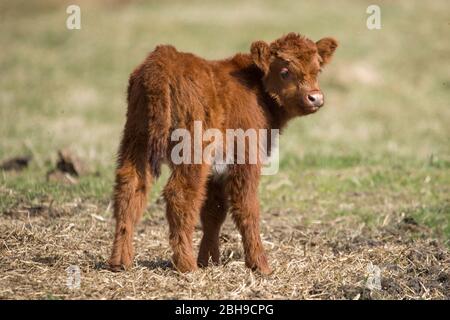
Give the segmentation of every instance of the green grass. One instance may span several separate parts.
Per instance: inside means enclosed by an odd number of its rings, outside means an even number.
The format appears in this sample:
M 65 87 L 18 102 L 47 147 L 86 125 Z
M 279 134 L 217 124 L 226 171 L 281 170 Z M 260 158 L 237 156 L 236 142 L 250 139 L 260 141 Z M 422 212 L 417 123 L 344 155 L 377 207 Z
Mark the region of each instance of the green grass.
M 263 177 L 260 191 L 263 211 L 291 210 L 307 213 L 308 221 L 346 219 L 376 227 L 388 216 L 410 216 L 433 229 L 437 236 L 450 239 L 450 144 L 450 107 L 448 20 L 446 1 L 381 1 L 382 30 L 370 31 L 365 27 L 367 1 L 347 1 L 337 5 L 332 1 L 272 1 L 251 1 L 195 1 L 194 5 L 181 1 L 159 2 L 155 1 L 121 4 L 117 1 L 107 5 L 82 1 L 82 30 L 70 31 L 65 28 L 66 9 L 57 1 L 19 1 L 0 4 L 0 73 L 0 160 L 23 153 L 32 153 L 35 161 L 22 173 L 0 173 L 0 211 L 4 212 L 23 201 L 33 204 L 48 198 L 61 203 L 77 198 L 107 206 L 111 193 L 115 154 L 124 120 L 125 106 L 125 90 L 129 73 L 157 43 L 171 43 L 181 50 L 190 51 L 211 59 L 226 57 L 238 51 L 248 51 L 251 42 L 258 39 L 270 40 L 290 31 L 297 31 L 315 39 L 325 36 L 335 36 L 341 43 L 333 62 L 321 76 L 321 86 L 326 95 L 328 105 L 318 114 L 293 121 L 282 137 L 279 175 Z M 45 175 L 54 163 L 58 148 L 70 147 L 89 164 L 92 174 L 82 177 L 78 185 L 66 186 L 46 182 Z M 152 192 L 153 201 L 168 175 L 166 171 Z

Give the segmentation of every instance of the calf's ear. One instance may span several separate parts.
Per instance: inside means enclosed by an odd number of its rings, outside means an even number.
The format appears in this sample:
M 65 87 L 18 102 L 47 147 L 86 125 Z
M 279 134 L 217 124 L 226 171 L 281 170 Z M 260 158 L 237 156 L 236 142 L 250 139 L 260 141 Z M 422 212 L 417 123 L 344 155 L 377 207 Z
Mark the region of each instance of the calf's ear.
M 265 74 L 268 72 L 269 68 L 270 50 L 269 46 L 266 42 L 262 41 L 257 41 L 251 44 L 251 56 L 254 62 L 258 68 L 262 70 Z
M 318 52 L 322 59 L 321 66 L 322 66 L 330 62 L 334 52 L 338 46 L 338 42 L 333 38 L 329 37 L 326 37 L 316 42 L 316 47 L 317 45 Z

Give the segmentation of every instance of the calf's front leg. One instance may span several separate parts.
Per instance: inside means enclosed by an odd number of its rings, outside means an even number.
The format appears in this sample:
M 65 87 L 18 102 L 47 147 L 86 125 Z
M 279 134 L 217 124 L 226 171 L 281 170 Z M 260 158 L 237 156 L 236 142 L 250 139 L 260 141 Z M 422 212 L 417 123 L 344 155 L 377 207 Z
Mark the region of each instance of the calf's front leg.
M 200 246 L 198 258 L 197 262 L 199 266 L 204 267 L 208 266 L 209 260 L 211 258 L 213 264 L 220 264 L 219 238 L 220 228 L 225 220 L 228 208 L 228 203 L 223 181 L 212 178 L 208 181 L 207 196 L 201 211 L 201 216 L 200 214 L 203 230 L 203 235 Z

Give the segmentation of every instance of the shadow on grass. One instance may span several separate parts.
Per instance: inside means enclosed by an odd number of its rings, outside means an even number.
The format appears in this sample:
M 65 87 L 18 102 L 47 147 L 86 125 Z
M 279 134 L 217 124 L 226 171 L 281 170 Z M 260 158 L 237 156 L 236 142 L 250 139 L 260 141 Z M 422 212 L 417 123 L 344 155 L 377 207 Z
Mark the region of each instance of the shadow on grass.
M 144 267 L 153 270 L 155 269 L 170 270 L 175 268 L 170 260 L 165 260 L 160 258 L 156 258 L 153 260 L 140 260 L 137 262 L 138 266 Z
M 160 269 L 165 270 L 174 270 L 173 263 L 169 260 L 165 260 L 160 258 L 156 258 L 153 260 L 141 260 L 137 261 L 137 266 L 146 268 L 150 270 Z M 108 261 L 96 261 L 94 265 L 94 270 L 106 270 L 116 272 L 119 270 L 111 270 L 111 268 L 107 262 Z

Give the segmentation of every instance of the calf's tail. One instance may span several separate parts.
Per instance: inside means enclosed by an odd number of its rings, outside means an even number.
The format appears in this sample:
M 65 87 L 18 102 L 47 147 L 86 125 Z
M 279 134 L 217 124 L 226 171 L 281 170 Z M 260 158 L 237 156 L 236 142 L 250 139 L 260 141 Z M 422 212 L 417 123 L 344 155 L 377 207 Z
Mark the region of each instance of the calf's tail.
M 144 75 L 149 74 L 148 70 L 144 73 L 140 68 L 131 75 L 128 90 L 128 109 L 127 120 L 133 125 L 135 130 L 141 131 L 141 135 L 145 135 L 147 141 L 146 152 L 149 163 L 152 176 L 156 178 L 160 176 L 161 172 L 161 165 L 167 153 L 171 123 L 170 100 L 170 94 L 168 82 L 161 79 L 154 79 L 151 72 L 147 79 Z

